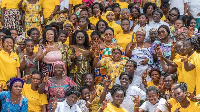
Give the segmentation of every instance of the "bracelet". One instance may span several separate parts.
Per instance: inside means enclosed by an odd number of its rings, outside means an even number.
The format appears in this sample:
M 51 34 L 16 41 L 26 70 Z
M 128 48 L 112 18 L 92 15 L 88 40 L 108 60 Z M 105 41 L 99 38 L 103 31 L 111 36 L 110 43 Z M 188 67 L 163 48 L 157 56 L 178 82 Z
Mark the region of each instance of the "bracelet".
M 88 101 L 87 102 L 88 104 L 92 104 Z

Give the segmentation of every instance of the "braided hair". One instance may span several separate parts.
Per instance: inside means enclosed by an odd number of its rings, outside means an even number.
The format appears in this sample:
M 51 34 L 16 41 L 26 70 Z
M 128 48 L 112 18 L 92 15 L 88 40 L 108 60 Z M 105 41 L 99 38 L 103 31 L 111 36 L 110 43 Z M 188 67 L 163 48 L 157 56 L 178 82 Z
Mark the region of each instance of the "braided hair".
M 124 92 L 124 96 L 126 96 L 126 91 L 121 85 L 117 84 L 115 85 L 111 88 L 110 92 L 112 96 L 118 91 L 120 91 L 120 90 Z
M 72 94 L 77 95 L 79 98 L 80 94 L 80 93 L 78 89 L 76 88 L 78 87 L 73 86 L 71 87 L 70 87 L 67 89 L 65 94 L 66 96 L 70 96 Z
M 192 37 L 193 38 L 188 38 L 183 41 L 185 42 L 189 42 L 191 46 L 192 45 L 194 47 L 194 51 L 198 51 L 196 52 L 200 53 L 200 47 L 198 43 L 198 40 L 197 39 Z
M 177 85 L 174 89 L 175 92 L 175 90 L 180 88 L 183 92 L 186 92 L 187 90 L 187 84 L 183 82 L 181 82 L 178 84 Z

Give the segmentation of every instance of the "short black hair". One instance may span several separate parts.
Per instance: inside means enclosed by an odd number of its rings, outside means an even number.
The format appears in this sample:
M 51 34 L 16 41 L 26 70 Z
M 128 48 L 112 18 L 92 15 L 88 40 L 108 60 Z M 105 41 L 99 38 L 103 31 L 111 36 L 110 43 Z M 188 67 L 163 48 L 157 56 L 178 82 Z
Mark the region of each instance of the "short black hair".
M 174 82 L 177 82 L 178 78 L 177 75 L 173 74 L 171 74 L 165 73 L 164 75 L 164 79 L 169 76 L 171 77 Z
M 56 30 L 51 28 L 52 27 L 49 27 L 45 29 L 43 33 L 43 43 L 45 46 L 47 41 L 46 38 L 46 32 L 50 30 L 52 30 L 54 33 L 54 42 L 57 42 L 58 40 L 57 34 Z
M 169 33 L 167 34 L 170 35 L 170 30 L 168 26 L 166 25 L 161 25 L 158 29 L 157 31 L 159 31 L 160 27 L 161 28 L 167 29 L 165 30 Z
M 36 28 L 32 28 L 27 31 L 27 35 L 30 36 L 33 31 L 38 31 L 40 33 L 38 29 Z
M 91 73 L 89 73 L 84 76 L 86 77 L 88 75 L 92 76 L 93 79 L 95 79 L 95 75 Z
M 55 22 L 51 22 L 49 25 L 49 27 L 55 27 L 58 34 L 59 30 L 59 27 L 57 23 Z
M 14 42 L 14 40 L 12 36 L 8 35 L 7 35 L 3 37 L 2 42 L 4 43 L 6 39 L 10 39 L 9 38 L 13 40 L 13 44 Z
M 194 17 L 192 16 L 190 16 L 187 21 L 187 25 L 185 26 L 189 27 L 192 20 L 195 20 L 196 21 Z
M 114 36 L 114 32 L 113 28 L 108 27 L 108 28 L 105 29 L 105 32 L 107 30 L 111 30 L 113 33 Z
M 111 11 L 113 9 L 112 5 L 109 5 L 105 7 L 105 13 L 107 9 L 110 8 L 111 8 Z
M 174 92 L 175 90 L 180 88 L 183 92 L 186 92 L 187 90 L 187 84 L 183 82 L 179 82 L 181 83 L 178 83 L 176 87 L 174 88 Z
M 127 75 L 129 77 L 129 81 L 132 82 L 133 78 L 131 74 L 128 72 L 122 72 L 120 76 L 119 77 L 120 80 L 122 77 L 122 76 Z
M 26 38 L 24 42 L 25 44 L 26 47 L 27 42 L 33 42 L 33 43 L 35 42 L 31 39 L 27 38 L 27 40 Z
M 121 23 L 126 20 L 129 22 L 129 26 L 130 24 L 130 20 L 126 18 L 122 19 L 121 18 Z
M 42 75 L 43 76 L 41 72 L 37 70 L 35 70 L 31 73 L 34 74 L 39 74 L 41 77 L 42 79 Z
M 115 8 L 119 8 L 121 12 L 121 9 L 118 3 L 113 3 L 112 8 L 113 12 Z
M 151 73 L 154 71 L 157 71 L 161 77 L 161 71 L 157 68 L 152 68 L 149 73 L 150 78 L 151 77 Z
M 154 14 L 156 12 L 160 13 L 160 17 L 162 18 L 163 17 L 163 13 L 161 9 L 155 9 L 152 14 Z
M 100 13 L 101 15 L 104 10 L 103 5 L 101 3 L 95 2 L 94 4 L 93 2 L 92 8 L 92 12 L 93 14 L 93 9 L 94 5 L 98 4 L 101 12 Z
M 89 89 L 89 87 L 85 86 L 84 86 L 80 88 L 80 92 L 82 95 L 82 91 L 85 89 Z
M 80 22 L 80 19 L 84 19 L 88 24 L 88 29 L 91 29 L 91 25 L 90 21 L 87 17 L 83 16 L 84 17 L 80 17 L 79 20 Z
M 162 3 L 160 7 L 161 8 L 166 8 L 170 7 L 170 5 L 167 1 L 167 3 Z
M 58 36 L 62 35 L 60 34 L 66 34 L 64 35 L 68 36 L 67 32 L 64 30 L 59 30 L 59 35 Z
M 143 8 L 143 11 L 145 14 L 149 6 L 152 6 L 154 10 L 157 8 L 155 3 L 148 2 L 146 3 L 145 4 Z
M 131 63 L 133 64 L 134 68 L 137 68 L 137 62 L 136 62 L 133 60 L 128 60 L 126 63 L 126 64 L 130 62 Z
M 148 21 L 147 20 L 147 24 L 149 24 L 149 19 L 147 15 L 148 14 L 142 13 L 139 15 L 139 19 L 140 17 L 140 16 L 144 15 Z
M 7 35 L 8 35 L 12 36 L 11 35 L 10 29 L 9 31 L 7 28 L 2 28 L 0 31 L 1 32 Z
M 153 91 L 155 91 L 159 97 L 160 95 L 160 93 L 158 88 L 154 86 L 149 86 L 146 91 L 146 94 L 148 94 L 148 92 Z
M 191 38 L 187 38 L 183 41 L 185 42 L 189 42 L 190 44 L 190 45 L 194 46 L 194 51 L 197 51 L 199 54 L 200 50 L 200 45 L 198 44 L 198 40 L 196 38 L 192 37 Z
M 136 9 L 140 14 L 140 8 L 136 7 L 132 7 L 130 11 L 131 13 L 133 9 Z
M 66 91 L 65 95 L 68 96 L 72 95 L 73 94 L 78 96 L 79 98 L 80 94 L 80 93 L 77 87 L 73 86 L 72 86 L 70 87 L 66 90 Z
M 117 92 L 115 91 L 120 91 L 120 90 L 124 92 L 124 96 L 126 96 L 126 91 L 121 85 L 117 84 L 113 86 L 110 90 L 111 95 L 113 95 Z
M 176 13 L 178 14 L 177 20 L 180 16 L 180 12 L 178 8 L 174 7 L 169 11 L 169 13 L 173 11 L 173 10 L 177 12 Z
M 104 22 L 104 23 L 107 29 L 108 27 L 108 23 L 104 20 L 99 20 L 96 24 L 96 28 L 94 29 L 98 31 L 98 26 L 100 22 Z
M 96 35 L 100 37 L 98 38 L 101 38 L 101 34 L 97 31 L 96 30 L 92 32 L 90 37 L 92 38 L 92 36 Z
M 135 3 L 131 3 L 128 5 L 128 9 L 131 9 L 133 7 L 135 7 L 133 6 L 137 4 Z

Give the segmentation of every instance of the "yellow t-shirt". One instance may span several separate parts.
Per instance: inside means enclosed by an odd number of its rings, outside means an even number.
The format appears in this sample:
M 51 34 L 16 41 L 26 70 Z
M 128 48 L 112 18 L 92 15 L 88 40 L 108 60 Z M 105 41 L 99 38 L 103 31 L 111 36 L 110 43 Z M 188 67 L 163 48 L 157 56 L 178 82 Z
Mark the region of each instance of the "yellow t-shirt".
M 114 62 L 110 57 L 106 57 L 100 60 L 100 62 L 102 67 L 106 67 L 107 72 L 107 76 L 109 75 L 112 81 L 109 87 L 110 90 L 114 84 L 117 77 L 120 76 L 120 75 L 123 71 L 123 69 L 127 61 L 126 59 L 125 61 L 125 59 L 118 62 Z
M 15 53 L 11 52 L 10 57 L 9 54 L 2 49 L 0 52 L 0 84 L 6 85 L 6 83 L 9 79 L 10 81 L 10 78 L 18 76 L 17 75 L 17 68 L 20 67 L 20 64 L 18 55 Z
M 18 5 L 21 0 L 2 0 L 2 4 L 1 8 L 12 9 L 19 9 Z
M 195 88 L 196 82 L 196 68 L 192 69 L 194 70 L 189 71 L 185 71 L 184 65 L 185 64 L 181 62 L 181 59 L 176 60 L 174 61 L 178 66 L 179 67 L 183 68 L 182 69 L 181 75 L 182 73 L 183 75 L 184 81 L 187 85 L 188 88 L 186 89 L 190 92 L 193 92 Z M 191 62 L 192 60 L 197 54 L 195 51 L 188 59 L 188 62 Z
M 126 49 L 126 47 L 128 44 L 129 43 L 132 41 L 132 37 L 134 38 L 133 41 L 134 43 L 135 41 L 136 40 L 133 36 L 133 32 L 128 33 L 130 34 L 124 34 L 123 32 L 116 35 L 116 37 L 117 44 L 118 44 L 122 47 L 124 48 L 122 49 Z
M 39 94 L 38 91 L 33 91 L 31 88 L 31 84 L 24 84 L 22 91 L 22 95 L 25 96 L 28 100 L 28 112 L 41 112 L 42 110 L 42 105 L 48 104 L 47 97 L 47 95 L 45 94 Z
M 182 72 L 182 68 L 183 67 L 179 66 L 177 68 L 178 77 L 178 81 L 176 82 L 184 82 L 184 78 Z M 172 61 L 176 62 L 174 61 L 179 60 L 180 63 L 181 55 L 177 54 L 176 53 L 175 59 Z
M 154 86 L 158 88 L 158 86 L 154 85 L 153 81 L 148 81 L 147 83 L 147 87 L 152 86 Z
M 173 105 L 172 106 L 171 112 L 174 112 L 177 108 L 181 107 L 179 110 L 182 112 L 199 112 L 200 111 L 197 105 L 196 106 L 196 102 L 194 102 L 190 101 L 190 105 L 186 108 L 182 108 L 180 104 L 181 103 L 177 103 Z
M 43 10 L 44 19 L 51 17 L 50 16 L 53 12 L 55 8 L 55 6 L 59 5 L 58 6 L 60 5 L 60 0 L 44 0 L 40 1 L 40 2 L 42 6 Z
M 118 2 L 121 9 L 128 8 L 128 5 L 130 5 L 126 2 L 119 2 L 121 1 L 117 2 L 117 4 Z
M 200 54 L 196 53 L 193 55 L 195 55 L 191 62 L 191 63 L 195 65 L 196 69 L 195 67 L 196 71 L 196 93 L 197 95 L 200 94 Z
M 170 98 L 168 101 L 172 106 L 177 103 L 175 99 L 174 98 Z
M 108 103 L 107 106 L 103 111 L 104 112 L 129 112 L 125 109 L 120 107 L 120 108 L 115 107 L 112 103 Z
M 99 20 L 99 18 L 97 18 L 93 16 L 89 18 L 91 24 L 95 25 L 96 27 L 96 24 Z
M 90 42 L 91 40 L 91 34 L 93 31 L 94 30 L 89 30 L 87 31 L 86 31 L 88 35 L 89 39 Z
M 74 6 L 80 4 L 82 4 L 82 0 L 69 0 L 69 4 L 72 4 Z
M 91 103 L 90 107 L 91 111 L 89 112 L 98 112 L 99 107 L 100 108 L 98 104 L 100 100 L 101 94 L 103 93 L 103 89 L 105 89 L 100 85 L 96 85 L 96 90 L 97 96 L 95 98 Z
M 39 48 L 39 43 L 36 47 L 35 45 L 34 48 L 33 53 L 37 53 Z
M 68 46 L 69 46 L 69 37 L 67 37 L 67 39 L 64 44 Z

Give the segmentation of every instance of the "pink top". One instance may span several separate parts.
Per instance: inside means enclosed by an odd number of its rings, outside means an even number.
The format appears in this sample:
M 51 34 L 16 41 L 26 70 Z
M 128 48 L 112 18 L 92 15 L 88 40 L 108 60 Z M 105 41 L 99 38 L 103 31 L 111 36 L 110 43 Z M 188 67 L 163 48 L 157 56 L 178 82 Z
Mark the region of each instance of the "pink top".
M 44 62 L 48 64 L 52 64 L 57 61 L 62 61 L 62 55 L 60 51 L 60 50 L 56 51 L 51 51 L 46 54 L 43 59 L 43 63 Z M 45 49 L 44 48 L 43 52 L 47 51 Z

